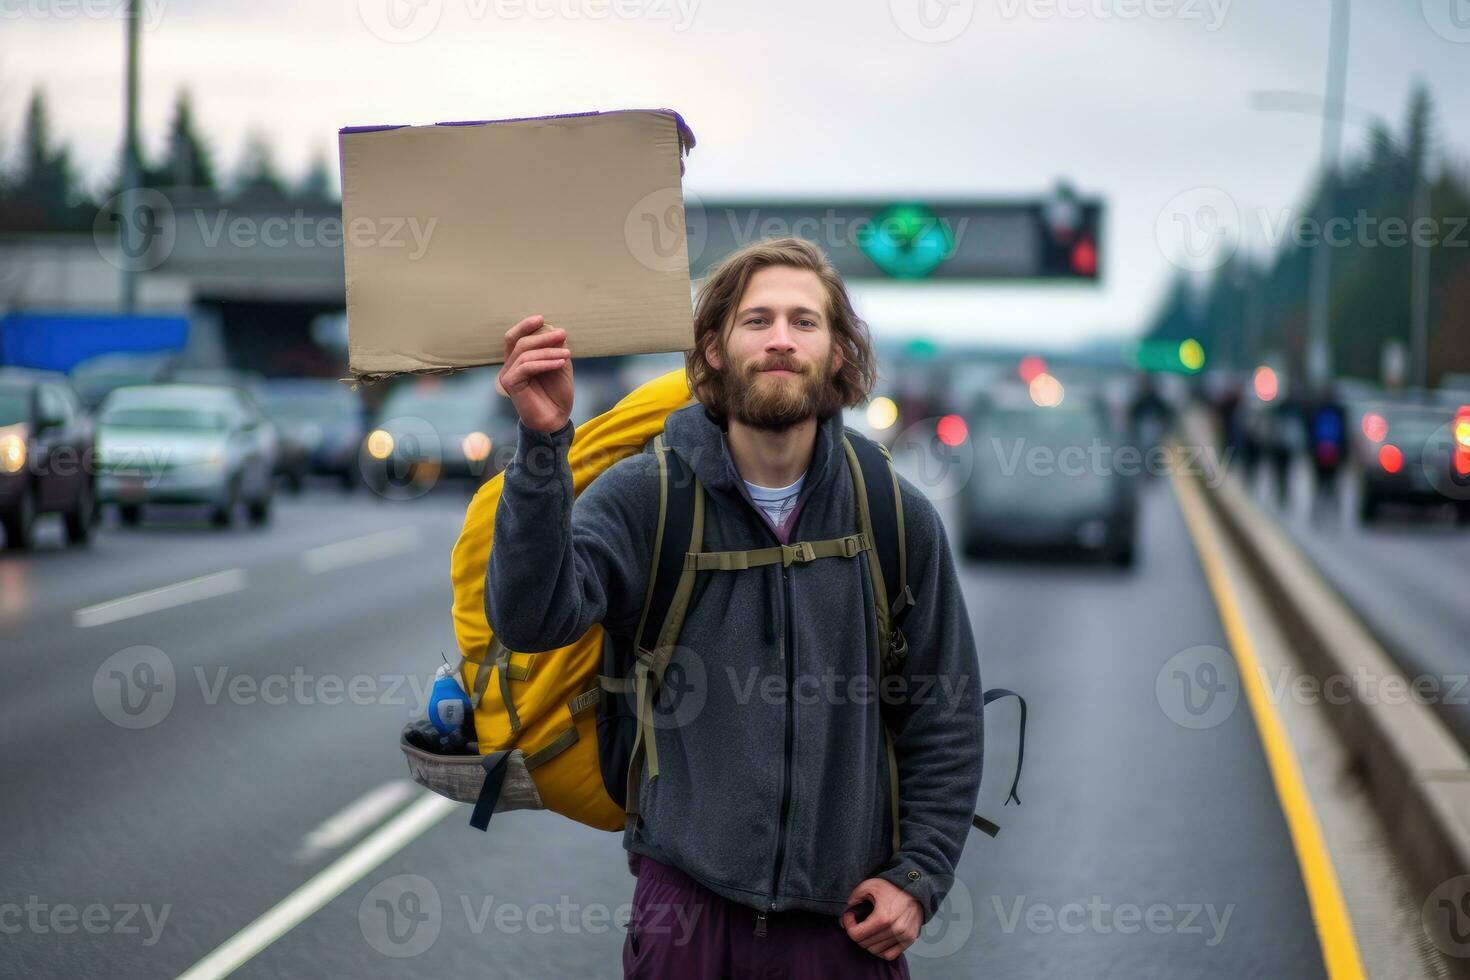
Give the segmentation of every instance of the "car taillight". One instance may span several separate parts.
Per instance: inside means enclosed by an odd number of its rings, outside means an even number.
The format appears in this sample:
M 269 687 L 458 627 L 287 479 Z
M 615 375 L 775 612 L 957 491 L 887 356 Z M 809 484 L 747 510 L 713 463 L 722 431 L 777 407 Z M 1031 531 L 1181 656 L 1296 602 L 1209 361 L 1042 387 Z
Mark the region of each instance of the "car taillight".
M 1395 446 L 1391 444 L 1386 444 L 1379 448 L 1378 461 L 1385 471 L 1392 474 L 1400 471 L 1403 464 L 1402 452 Z
M 1375 412 L 1367 412 L 1362 419 L 1362 430 L 1364 435 L 1369 441 L 1377 443 L 1383 441 L 1388 431 L 1388 424 L 1386 419 L 1381 415 Z
M 1454 443 L 1453 462 L 1454 472 L 1457 477 L 1470 477 L 1470 405 L 1461 405 L 1457 410 L 1452 427 Z
M 1263 365 L 1256 369 L 1253 375 L 1253 385 L 1257 398 L 1263 402 L 1272 401 L 1278 395 L 1279 385 L 1277 375 L 1269 366 Z
M 967 427 L 962 417 L 955 414 L 943 416 L 938 422 L 936 428 L 936 434 L 941 443 L 947 446 L 954 447 L 963 443 L 967 437 Z

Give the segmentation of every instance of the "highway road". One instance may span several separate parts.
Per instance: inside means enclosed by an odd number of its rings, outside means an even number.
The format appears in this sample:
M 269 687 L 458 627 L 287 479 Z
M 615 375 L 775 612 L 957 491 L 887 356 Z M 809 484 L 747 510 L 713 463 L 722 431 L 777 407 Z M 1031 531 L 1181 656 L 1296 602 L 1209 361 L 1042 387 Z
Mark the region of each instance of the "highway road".
M 7 972 L 33 977 L 175 976 L 199 962 L 247 978 L 380 976 L 616 977 L 632 884 L 618 839 L 549 814 L 499 813 L 485 835 L 467 828 L 468 809 L 441 804 L 409 783 L 395 738 L 441 653 L 454 656 L 447 560 L 464 514 L 465 494 L 445 487 L 407 503 L 313 488 L 299 498 L 280 498 L 270 527 L 220 530 L 177 516 L 129 530 L 109 523 L 86 552 L 64 549 L 58 528 L 46 527 L 33 554 L 0 556 L 0 639 L 7 683 L 0 687 L 0 741 L 5 773 L 0 818 L 0 924 Z M 1003 825 L 998 840 L 972 833 L 951 898 L 907 956 L 914 977 L 1312 977 L 1325 975 L 1301 875 L 1251 715 L 1243 704 L 1210 728 L 1190 727 L 1167 665 L 1184 650 L 1227 643 L 1174 495 L 1162 480 L 1148 487 L 1141 509 L 1140 561 L 1132 571 L 1052 562 L 1002 562 L 961 568 L 985 684 L 1021 690 L 1031 706 L 1021 808 L 1001 806 L 1014 766 L 1016 708 L 1001 702 L 987 713 L 987 772 L 980 809 Z

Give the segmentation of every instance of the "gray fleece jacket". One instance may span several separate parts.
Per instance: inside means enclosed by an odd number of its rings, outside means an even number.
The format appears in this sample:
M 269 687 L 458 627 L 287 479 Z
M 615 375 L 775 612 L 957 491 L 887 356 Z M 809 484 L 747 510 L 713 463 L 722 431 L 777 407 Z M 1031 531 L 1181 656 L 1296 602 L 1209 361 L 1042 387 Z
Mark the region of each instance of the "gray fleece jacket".
M 655 711 L 659 776 L 640 780 L 641 817 L 624 830 L 625 849 L 673 865 L 727 899 L 770 912 L 799 908 L 838 916 L 853 888 L 868 877 L 882 877 L 916 897 L 928 922 L 951 886 L 978 796 L 983 756 L 982 695 L 974 636 L 944 528 L 934 506 L 918 488 L 900 475 L 910 585 L 916 601 L 904 625 L 909 651 L 903 673 L 880 688 L 873 596 L 864 556 L 701 573 Z M 609 467 L 574 500 L 567 454 L 573 427 L 546 435 L 519 423 L 517 452 L 505 473 L 485 591 L 487 619 L 498 637 L 513 651 L 538 652 L 569 644 L 598 622 L 616 639 L 636 633 L 647 586 L 658 515 L 658 468 L 650 447 Z M 665 442 L 690 465 L 706 489 L 704 550 L 747 550 L 776 544 L 776 531 L 750 500 L 721 429 L 695 401 L 668 416 Z M 795 541 L 840 537 L 857 531 L 856 498 L 841 444 L 844 428 L 840 412 L 820 425 L 798 508 L 782 529 Z M 893 727 L 900 779 L 900 850 L 892 852 L 888 772 L 880 709 Z

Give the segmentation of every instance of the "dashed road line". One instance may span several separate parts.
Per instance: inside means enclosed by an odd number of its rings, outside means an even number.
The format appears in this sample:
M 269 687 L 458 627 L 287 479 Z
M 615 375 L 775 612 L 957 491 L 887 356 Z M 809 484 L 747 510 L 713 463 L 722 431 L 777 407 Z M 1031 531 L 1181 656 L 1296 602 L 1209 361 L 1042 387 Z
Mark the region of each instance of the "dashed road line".
M 460 804 L 426 791 L 420 798 L 239 932 L 180 975 L 179 980 L 212 980 L 229 975 L 453 812 L 460 810 Z
M 407 552 L 415 549 L 420 544 L 421 536 L 417 528 L 409 526 L 377 532 L 313 548 L 301 553 L 302 564 L 309 573 L 318 574 Z
M 183 605 L 240 591 L 246 587 L 246 574 L 243 569 L 233 568 L 104 602 L 76 610 L 73 615 L 75 625 L 82 628 L 95 627 Z

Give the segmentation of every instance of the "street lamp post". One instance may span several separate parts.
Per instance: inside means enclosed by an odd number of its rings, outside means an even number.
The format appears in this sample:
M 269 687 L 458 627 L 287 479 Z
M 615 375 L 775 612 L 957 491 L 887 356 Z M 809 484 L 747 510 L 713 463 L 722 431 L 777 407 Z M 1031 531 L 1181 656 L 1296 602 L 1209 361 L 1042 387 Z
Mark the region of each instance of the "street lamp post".
M 139 0 L 129 0 L 126 18 L 126 92 L 124 148 L 124 171 L 119 229 L 123 257 L 138 256 L 141 245 L 139 240 L 142 231 L 138 218 L 138 190 L 141 179 L 141 172 L 137 125 L 139 90 L 139 69 L 138 62 L 140 10 Z M 122 311 L 130 315 L 136 311 L 137 274 L 132 261 L 122 261 L 121 301 Z
M 1333 0 L 1330 29 L 1327 87 L 1324 108 L 1320 162 L 1322 178 L 1319 193 L 1317 241 L 1313 253 L 1310 274 L 1307 352 L 1307 375 L 1312 384 L 1321 385 L 1329 381 L 1332 375 L 1330 339 L 1330 289 L 1331 249 L 1323 237 L 1334 195 L 1344 102 L 1347 46 L 1349 32 L 1350 0 Z

